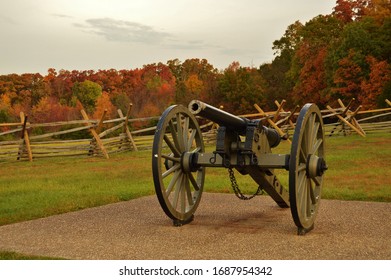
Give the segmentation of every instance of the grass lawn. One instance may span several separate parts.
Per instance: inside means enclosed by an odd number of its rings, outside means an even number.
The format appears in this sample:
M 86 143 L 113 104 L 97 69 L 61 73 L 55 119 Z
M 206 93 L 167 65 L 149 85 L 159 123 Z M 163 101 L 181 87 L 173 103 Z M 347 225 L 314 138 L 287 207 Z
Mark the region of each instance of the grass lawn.
M 0 225 L 61 213 L 127 200 L 154 193 L 153 186 L 151 182 L 150 151 L 137 153 L 131 152 L 113 156 L 107 160 L 99 157 L 81 158 L 59 158 L 41 159 L 31 162 L 10 162 L 0 164 Z

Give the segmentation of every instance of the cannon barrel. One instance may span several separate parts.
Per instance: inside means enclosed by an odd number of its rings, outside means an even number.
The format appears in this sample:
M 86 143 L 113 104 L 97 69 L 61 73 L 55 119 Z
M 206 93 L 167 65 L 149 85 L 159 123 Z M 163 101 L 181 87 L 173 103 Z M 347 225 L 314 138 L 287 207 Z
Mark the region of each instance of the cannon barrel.
M 192 114 L 200 116 L 208 119 L 220 125 L 220 126 L 224 126 L 228 129 L 236 131 L 241 134 L 245 133 L 248 120 L 234 115 L 217 108 L 198 100 L 192 100 L 189 104 L 188 108 Z
M 237 132 L 241 135 L 245 135 L 247 126 L 250 121 L 248 119 L 239 117 L 229 113 L 217 108 L 198 100 L 192 100 L 189 104 L 188 108 L 192 114 L 200 116 L 208 119 L 220 125 L 225 127 L 230 130 Z M 265 132 L 269 143 L 272 148 L 278 146 L 281 140 L 281 137 L 276 130 L 262 126 L 262 128 Z

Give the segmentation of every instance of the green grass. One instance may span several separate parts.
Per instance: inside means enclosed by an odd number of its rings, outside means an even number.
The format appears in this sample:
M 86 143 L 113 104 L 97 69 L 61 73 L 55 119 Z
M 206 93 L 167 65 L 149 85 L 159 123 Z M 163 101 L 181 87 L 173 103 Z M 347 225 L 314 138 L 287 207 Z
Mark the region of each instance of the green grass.
M 326 171 L 322 194 L 322 198 L 327 199 L 355 200 L 366 201 L 391 202 L 391 134 L 370 134 L 365 138 L 357 135 L 353 135 L 346 137 L 326 137 L 326 159 L 329 169 Z M 231 192 L 230 183 L 227 170 L 223 169 L 209 169 L 207 171 L 205 187 L 205 191 L 222 192 Z M 249 193 L 255 192 L 257 187 L 253 181 L 249 176 L 242 176 L 236 172 L 237 181 L 242 189 Z M 274 171 L 284 187 L 288 187 L 288 171 L 282 170 Z M 289 153 L 290 146 L 285 142 L 275 149 L 272 153 Z
M 141 152 L 139 153 L 129 153 L 113 156 L 108 160 L 101 158 L 62 158 L 40 159 L 33 162 L 16 162 L 0 164 L 0 225 L 52 215 L 131 199 L 146 195 L 153 194 L 153 186 L 151 178 L 150 157 L 150 152 Z
M 330 141 L 328 153 L 329 170 L 327 173 L 327 179 L 323 193 L 325 198 L 352 200 L 363 200 L 391 202 L 391 134 L 381 134 L 383 135 L 372 134 L 364 138 L 357 136 L 351 136 L 343 138 L 336 138 Z

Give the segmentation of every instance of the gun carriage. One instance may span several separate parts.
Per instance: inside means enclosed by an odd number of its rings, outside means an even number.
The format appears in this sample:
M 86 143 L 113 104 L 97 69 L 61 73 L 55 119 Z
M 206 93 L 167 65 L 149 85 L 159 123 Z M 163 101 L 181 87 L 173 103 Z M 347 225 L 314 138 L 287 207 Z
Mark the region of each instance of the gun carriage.
M 261 120 L 251 120 L 239 117 L 197 100 L 192 100 L 187 108 L 181 105 L 173 105 L 166 109 L 159 120 L 154 138 L 152 156 L 152 170 L 156 193 L 161 206 L 167 216 L 173 220 L 174 225 L 182 225 L 192 221 L 196 210 L 200 202 L 204 186 L 206 168 L 218 167 L 227 168 L 236 194 L 241 197 L 246 199 L 237 187 L 233 171 L 235 169 L 243 175 L 249 175 L 259 187 L 256 195 L 262 189 L 282 208 L 290 208 L 293 219 L 298 229 L 298 234 L 302 235 L 313 229 L 320 201 L 324 173 L 327 169 L 324 152 L 324 138 L 323 123 L 320 111 L 316 105 L 308 103 L 301 109 L 296 124 L 292 141 L 290 154 L 272 154 L 271 149 L 279 145 L 280 141 L 287 139 L 275 130 L 264 126 Z M 216 146 L 214 152 L 206 152 L 201 131 L 196 116 L 203 117 L 220 125 L 217 132 Z M 289 189 L 283 187 L 274 172 L 275 168 L 289 171 Z

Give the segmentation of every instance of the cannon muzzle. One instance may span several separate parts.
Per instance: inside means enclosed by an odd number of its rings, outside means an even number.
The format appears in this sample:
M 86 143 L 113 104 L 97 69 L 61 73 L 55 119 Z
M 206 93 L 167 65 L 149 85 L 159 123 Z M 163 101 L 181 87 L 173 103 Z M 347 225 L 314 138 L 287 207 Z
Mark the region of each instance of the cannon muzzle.
M 247 119 L 239 117 L 229 113 L 217 108 L 198 100 L 192 100 L 189 104 L 188 108 L 192 114 L 200 116 L 208 119 L 220 125 L 225 127 L 230 130 L 235 131 L 242 135 L 245 134 L 248 121 Z

